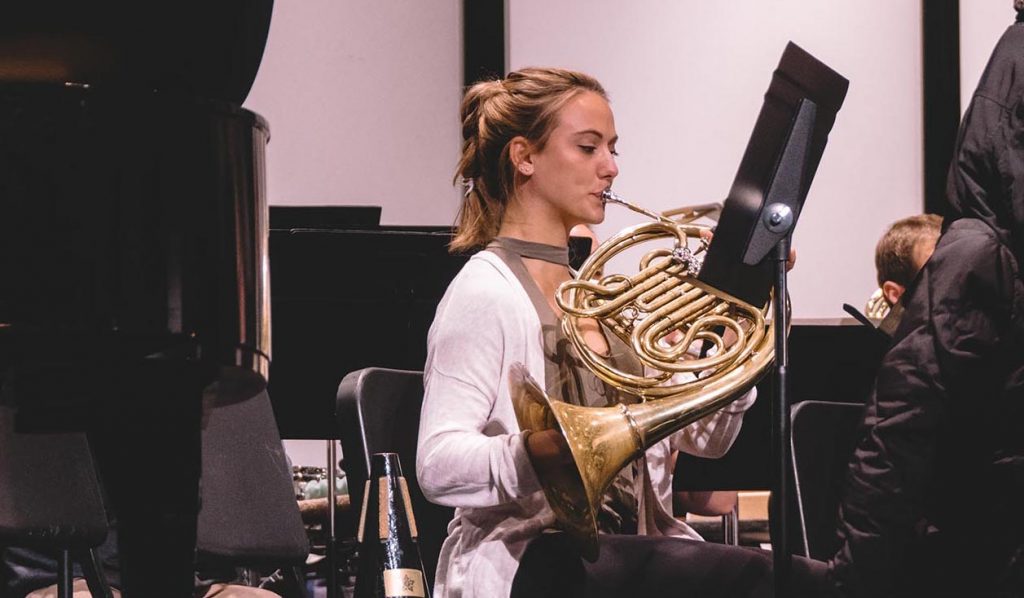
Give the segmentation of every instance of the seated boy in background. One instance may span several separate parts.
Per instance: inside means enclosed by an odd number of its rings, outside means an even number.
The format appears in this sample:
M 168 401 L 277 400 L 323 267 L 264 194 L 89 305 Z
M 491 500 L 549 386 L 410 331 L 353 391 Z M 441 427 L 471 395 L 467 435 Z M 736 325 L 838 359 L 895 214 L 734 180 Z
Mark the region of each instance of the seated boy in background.
M 904 218 L 893 223 L 878 242 L 875 253 L 875 263 L 879 287 L 868 301 L 866 314 L 869 318 L 880 320 L 886 316 L 892 307 L 898 303 L 907 287 L 931 256 L 941 232 L 942 217 L 932 214 L 923 214 Z

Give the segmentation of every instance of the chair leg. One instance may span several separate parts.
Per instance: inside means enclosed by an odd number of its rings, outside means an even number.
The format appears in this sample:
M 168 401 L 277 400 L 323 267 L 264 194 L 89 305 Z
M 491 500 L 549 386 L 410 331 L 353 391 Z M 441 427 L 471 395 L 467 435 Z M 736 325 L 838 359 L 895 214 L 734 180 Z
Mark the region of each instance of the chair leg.
M 283 596 L 287 598 L 307 598 L 305 587 L 305 575 L 301 566 L 294 566 L 292 567 L 286 567 L 279 570 L 282 580 L 279 592 Z
M 725 544 L 739 546 L 739 529 L 738 504 L 728 513 L 722 515 L 723 529 L 723 541 Z
M 253 569 L 248 567 L 236 567 L 236 578 L 238 584 L 250 587 L 257 587 L 259 584 L 260 575 Z
M 295 566 L 291 568 L 291 575 L 296 591 L 296 596 L 299 598 L 307 598 L 305 579 L 306 579 L 303 567 L 299 566 Z
M 88 549 L 81 554 L 79 558 L 88 587 L 93 598 L 113 598 L 113 593 L 102 571 L 102 567 L 97 553 L 95 549 Z
M 58 582 L 57 587 L 59 598 L 72 598 L 73 588 L 72 563 L 69 549 L 62 549 L 60 552 L 58 567 Z

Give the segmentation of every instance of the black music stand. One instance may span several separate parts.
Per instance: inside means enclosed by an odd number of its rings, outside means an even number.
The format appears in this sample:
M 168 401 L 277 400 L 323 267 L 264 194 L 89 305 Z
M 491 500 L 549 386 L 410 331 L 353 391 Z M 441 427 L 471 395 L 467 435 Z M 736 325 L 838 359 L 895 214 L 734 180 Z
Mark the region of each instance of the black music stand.
M 773 288 L 775 293 L 775 309 L 776 394 L 772 409 L 772 451 L 776 486 L 773 490 L 772 540 L 776 597 L 787 596 L 791 559 L 791 554 L 786 536 L 789 480 L 790 423 L 787 387 L 788 351 L 787 336 L 789 325 L 786 261 L 788 256 L 791 236 L 825 146 L 828 134 L 845 97 L 849 82 L 790 41 L 785 50 L 765 96 L 765 100 L 698 278 L 712 286 L 755 305 L 763 305 Z

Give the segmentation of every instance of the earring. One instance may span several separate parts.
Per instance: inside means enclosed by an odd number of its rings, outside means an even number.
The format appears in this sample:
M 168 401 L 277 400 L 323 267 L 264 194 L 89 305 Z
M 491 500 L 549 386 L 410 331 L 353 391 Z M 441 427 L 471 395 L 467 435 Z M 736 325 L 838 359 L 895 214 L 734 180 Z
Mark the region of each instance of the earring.
M 518 169 L 522 174 L 527 176 L 532 175 L 533 169 L 531 165 L 523 163 L 519 165 Z

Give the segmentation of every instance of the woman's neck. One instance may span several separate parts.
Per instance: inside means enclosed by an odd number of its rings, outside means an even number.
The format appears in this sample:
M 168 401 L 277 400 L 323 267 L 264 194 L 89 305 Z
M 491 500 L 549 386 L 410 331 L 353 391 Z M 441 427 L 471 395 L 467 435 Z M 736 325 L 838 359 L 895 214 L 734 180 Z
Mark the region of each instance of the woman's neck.
M 508 205 L 498 232 L 499 236 L 508 237 L 557 246 L 568 246 L 568 228 L 558 219 L 549 214 L 539 213 L 543 211 L 532 207 L 528 208 L 521 202 L 513 201 Z

